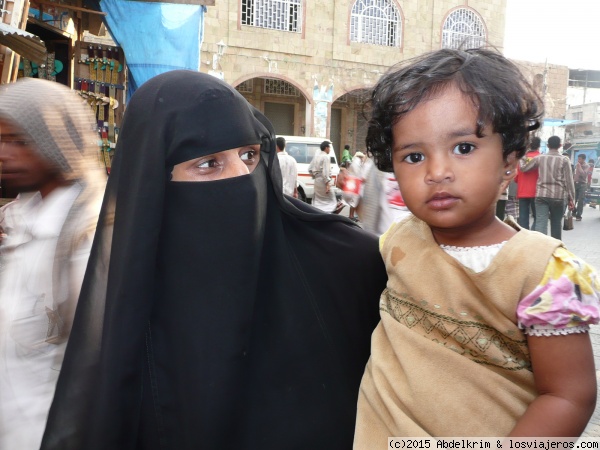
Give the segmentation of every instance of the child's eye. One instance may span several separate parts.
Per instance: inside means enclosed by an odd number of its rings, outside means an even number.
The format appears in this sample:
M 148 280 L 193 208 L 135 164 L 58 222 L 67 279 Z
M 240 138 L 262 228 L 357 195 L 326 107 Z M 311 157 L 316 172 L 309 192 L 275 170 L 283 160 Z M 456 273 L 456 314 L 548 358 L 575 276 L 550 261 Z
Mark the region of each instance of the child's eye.
M 469 154 L 470 153 L 475 149 L 474 145 L 467 143 L 461 143 L 457 145 L 453 148 L 453 153 L 463 155 Z
M 421 153 L 411 153 L 402 160 L 410 164 L 413 164 L 421 162 L 425 159 L 424 155 Z

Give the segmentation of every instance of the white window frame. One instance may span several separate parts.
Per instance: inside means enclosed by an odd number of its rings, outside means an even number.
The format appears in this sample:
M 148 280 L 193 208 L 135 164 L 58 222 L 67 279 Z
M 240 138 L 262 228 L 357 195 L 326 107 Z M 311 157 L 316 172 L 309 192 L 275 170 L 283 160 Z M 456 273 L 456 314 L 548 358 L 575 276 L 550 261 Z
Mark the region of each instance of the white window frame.
M 240 5 L 241 24 L 244 25 L 290 32 L 302 33 L 303 9 L 303 0 L 241 0 Z
M 475 11 L 469 8 L 458 8 L 451 12 L 445 19 L 442 29 L 442 48 L 460 49 L 478 48 L 486 45 L 487 41 L 487 34 L 484 22 L 480 15 Z
M 402 17 L 401 12 L 393 0 L 357 0 L 354 4 L 351 11 L 350 30 L 350 41 L 384 46 L 397 47 L 401 47 L 402 43 Z

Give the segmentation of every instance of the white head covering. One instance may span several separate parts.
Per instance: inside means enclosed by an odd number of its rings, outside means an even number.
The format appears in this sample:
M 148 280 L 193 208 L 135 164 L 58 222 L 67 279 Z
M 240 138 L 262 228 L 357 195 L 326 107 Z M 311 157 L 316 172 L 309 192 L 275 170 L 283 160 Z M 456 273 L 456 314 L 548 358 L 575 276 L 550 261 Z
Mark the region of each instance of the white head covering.
M 98 137 L 95 120 L 90 107 L 70 89 L 58 83 L 40 79 L 25 78 L 14 83 L 5 85 L 0 88 L 0 116 L 13 122 L 25 131 L 34 143 L 37 151 L 46 159 L 58 166 L 67 180 L 81 179 L 85 176 L 93 177 L 93 174 L 101 175 L 100 166 L 98 162 Z

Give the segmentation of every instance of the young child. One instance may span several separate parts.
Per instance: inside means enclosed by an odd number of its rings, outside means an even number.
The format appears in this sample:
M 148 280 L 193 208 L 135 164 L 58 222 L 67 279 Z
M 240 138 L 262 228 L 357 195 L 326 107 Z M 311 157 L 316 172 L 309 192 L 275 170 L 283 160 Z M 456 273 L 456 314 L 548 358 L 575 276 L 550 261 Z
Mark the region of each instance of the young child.
M 493 50 L 477 49 L 464 51 L 444 49 L 421 56 L 389 71 L 376 85 L 372 94 L 372 113 L 366 142 L 380 169 L 395 172 L 405 203 L 414 215 L 390 227 L 379 243 L 390 279 L 380 301 L 381 320 L 372 337 L 371 355 L 360 388 L 354 449 L 384 448 L 390 436 L 580 436 L 595 408 L 596 378 L 588 326 L 599 321 L 599 279 L 594 269 L 565 249 L 561 241 L 502 222 L 495 215 L 496 199 L 508 185 L 527 146 L 529 133 L 538 128 L 542 112 L 537 96 L 515 65 Z

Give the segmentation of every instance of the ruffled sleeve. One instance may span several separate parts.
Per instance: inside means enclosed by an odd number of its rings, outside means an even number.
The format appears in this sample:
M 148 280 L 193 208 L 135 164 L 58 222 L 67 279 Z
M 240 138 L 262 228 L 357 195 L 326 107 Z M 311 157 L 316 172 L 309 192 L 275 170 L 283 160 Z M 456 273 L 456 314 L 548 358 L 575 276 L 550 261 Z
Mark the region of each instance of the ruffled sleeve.
M 558 247 L 550 259 L 540 284 L 528 295 L 520 301 L 517 310 L 517 316 L 519 327 L 528 335 L 541 336 L 587 332 L 590 324 L 597 324 L 600 320 L 600 279 L 596 271 L 593 267 L 574 255 L 563 247 Z

